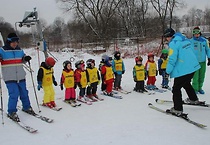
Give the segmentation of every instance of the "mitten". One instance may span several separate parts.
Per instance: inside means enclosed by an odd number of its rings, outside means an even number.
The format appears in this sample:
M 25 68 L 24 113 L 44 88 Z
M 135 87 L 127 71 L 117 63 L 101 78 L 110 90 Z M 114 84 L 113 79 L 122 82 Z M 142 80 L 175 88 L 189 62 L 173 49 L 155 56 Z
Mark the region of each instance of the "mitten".
M 210 58 L 208 58 L 207 66 L 209 66 L 210 64 Z
M 54 86 L 57 86 L 57 82 L 55 81 L 53 81 Z
M 42 82 L 39 81 L 38 84 L 37 88 L 38 90 L 39 92 L 42 87 Z
M 24 56 L 24 60 L 28 62 L 29 61 L 32 59 L 31 56 L 27 55 L 29 56 Z
M 62 91 L 63 89 L 63 84 L 60 84 L 60 87 Z

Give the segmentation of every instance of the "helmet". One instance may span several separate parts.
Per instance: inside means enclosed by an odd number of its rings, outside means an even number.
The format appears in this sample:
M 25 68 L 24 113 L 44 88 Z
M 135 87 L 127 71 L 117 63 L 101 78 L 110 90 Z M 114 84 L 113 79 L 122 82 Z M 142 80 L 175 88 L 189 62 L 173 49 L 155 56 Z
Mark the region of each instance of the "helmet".
M 152 53 L 148 53 L 148 59 L 150 57 L 154 57 L 154 54 Z
M 201 34 L 201 30 L 200 29 L 197 25 L 196 28 L 195 26 L 192 32 L 194 36 L 195 33 L 196 34 Z
M 82 60 L 80 60 L 75 63 L 75 67 L 79 69 L 80 68 L 81 68 L 82 63 L 84 66 L 84 61 Z
M 113 60 L 112 59 L 112 57 L 106 56 L 104 60 L 104 62 L 107 66 L 111 66 L 112 65 L 109 61 Z
M 168 54 L 168 49 L 162 49 L 162 54 Z
M 55 65 L 56 61 L 51 57 L 47 57 L 45 61 L 45 62 L 48 66 L 53 67 Z
M 115 59 L 119 60 L 120 58 L 121 53 L 119 51 L 115 51 L 114 56 Z
M 172 37 L 175 33 L 175 32 L 172 28 L 168 28 L 164 31 L 164 35 L 162 36 L 167 37 Z
M 138 56 L 135 58 L 135 62 L 142 61 L 143 61 L 143 58 L 140 56 Z
M 86 62 L 87 67 L 92 67 L 91 64 L 92 63 L 94 63 L 95 66 L 95 60 L 93 59 L 88 59 Z
M 68 60 L 67 60 L 63 62 L 63 66 L 66 71 L 67 69 L 67 65 L 70 64 L 71 66 L 71 62 Z

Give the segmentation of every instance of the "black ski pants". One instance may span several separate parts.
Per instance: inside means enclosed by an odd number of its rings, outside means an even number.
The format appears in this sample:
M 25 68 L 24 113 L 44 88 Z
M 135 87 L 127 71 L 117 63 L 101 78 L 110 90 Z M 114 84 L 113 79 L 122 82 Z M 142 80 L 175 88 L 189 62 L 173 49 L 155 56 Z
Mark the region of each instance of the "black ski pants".
M 198 98 L 191 84 L 191 80 L 193 77 L 194 73 L 190 73 L 192 74 L 188 74 L 180 77 L 175 78 L 174 81 L 173 87 L 172 91 L 173 95 L 174 109 L 179 111 L 183 111 L 182 95 L 181 88 L 184 88 L 190 100 L 194 101 L 198 100 Z

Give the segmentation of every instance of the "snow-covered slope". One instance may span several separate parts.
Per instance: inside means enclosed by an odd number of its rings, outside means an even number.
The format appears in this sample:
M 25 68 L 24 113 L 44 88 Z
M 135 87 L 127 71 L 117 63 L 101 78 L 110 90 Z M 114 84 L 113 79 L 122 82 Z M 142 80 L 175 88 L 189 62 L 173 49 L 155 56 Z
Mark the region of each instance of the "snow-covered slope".
M 21 120 L 34 128 L 38 129 L 37 134 L 31 134 L 22 129 L 6 117 L 7 103 L 8 94 L 5 85 L 2 80 L 2 84 L 4 107 L 5 112 L 4 115 L 4 125 L 0 125 L 0 145 L 10 145 L 14 144 L 21 145 L 101 145 L 175 145 L 195 145 L 208 144 L 210 140 L 210 109 L 208 108 L 192 106 L 184 106 L 184 111 L 189 114 L 191 119 L 209 126 L 205 129 L 201 129 L 184 121 L 185 120 L 168 115 L 163 114 L 151 109 L 146 105 L 150 102 L 163 109 L 167 109 L 172 107 L 172 104 L 156 104 L 154 100 L 157 98 L 171 100 L 172 93 L 168 91 L 164 93 L 157 93 L 154 95 L 138 94 L 140 93 L 133 92 L 127 95 L 122 94 L 123 98 L 122 100 L 101 96 L 105 100 L 100 102 L 96 102 L 92 105 L 88 105 L 84 104 L 80 107 L 74 108 L 62 101 L 64 97 L 64 91 L 61 91 L 59 86 L 55 87 L 57 105 L 64 108 L 58 112 L 40 106 L 42 112 L 40 114 L 47 116 L 54 119 L 54 122 L 50 124 L 42 121 L 19 111 L 18 114 Z M 96 60 L 96 67 L 100 63 L 101 55 L 96 56 L 80 53 L 80 55 L 76 54 L 67 53 L 52 53 L 58 60 L 54 68 L 56 81 L 59 82 L 62 69 L 62 62 L 75 55 L 80 57 L 75 57 L 75 61 L 82 59 L 86 60 L 92 58 Z M 123 59 L 127 70 L 123 76 L 122 87 L 126 90 L 132 91 L 134 84 L 132 77 L 132 69 L 134 65 L 134 59 Z M 34 95 L 30 73 L 27 71 L 27 85 L 33 109 L 38 113 L 38 109 Z M 34 49 L 25 50 L 25 52 L 33 57 L 31 64 L 34 71 L 33 75 L 36 85 L 36 76 L 39 67 L 37 57 L 37 53 Z M 210 68 L 207 66 L 206 79 L 204 85 L 205 95 L 199 95 L 200 100 L 204 100 L 208 103 L 210 103 L 209 77 Z M 43 91 L 37 91 L 39 103 L 42 103 Z M 161 77 L 158 75 L 156 85 L 160 88 Z M 184 100 L 187 96 L 183 89 L 183 98 Z M 43 61 L 44 56 L 40 51 L 40 56 Z M 174 83 L 171 79 L 170 86 Z M 144 62 L 146 61 L 146 57 L 144 57 Z M 100 89 L 98 89 L 98 94 L 100 93 Z

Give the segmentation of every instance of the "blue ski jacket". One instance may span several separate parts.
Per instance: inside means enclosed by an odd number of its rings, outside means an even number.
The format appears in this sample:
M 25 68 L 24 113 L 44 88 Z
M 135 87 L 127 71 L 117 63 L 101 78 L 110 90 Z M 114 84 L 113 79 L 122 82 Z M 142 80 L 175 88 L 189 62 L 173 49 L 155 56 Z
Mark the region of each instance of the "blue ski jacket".
M 198 61 L 195 55 L 192 50 L 193 45 L 192 45 L 191 41 L 181 34 L 181 33 L 178 32 L 174 34 L 170 42 L 169 43 L 169 54 L 168 61 L 166 69 L 166 73 L 170 75 L 171 78 L 175 78 L 189 74 L 194 72 L 200 68 L 199 62 Z
M 191 38 L 191 40 L 193 44 L 193 51 L 197 58 L 199 62 L 204 62 L 206 61 L 206 57 L 210 58 L 210 49 L 208 43 L 208 41 L 203 37 L 201 36 L 197 38 L 195 37 Z

